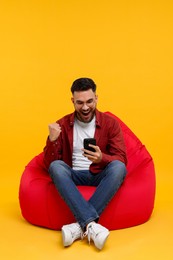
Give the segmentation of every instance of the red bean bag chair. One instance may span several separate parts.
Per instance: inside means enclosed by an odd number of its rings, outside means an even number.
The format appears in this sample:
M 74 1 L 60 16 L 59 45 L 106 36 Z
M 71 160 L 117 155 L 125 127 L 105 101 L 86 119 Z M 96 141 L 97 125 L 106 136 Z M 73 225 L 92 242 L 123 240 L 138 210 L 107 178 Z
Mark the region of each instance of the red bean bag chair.
M 117 119 L 120 123 L 124 136 L 127 149 L 128 164 L 127 165 L 127 175 L 124 182 L 116 194 L 104 210 L 100 217 L 99 223 L 111 230 L 125 228 L 141 224 L 149 220 L 154 207 L 155 191 L 155 172 L 152 158 L 145 147 L 130 129 L 118 118 L 109 112 L 106 112 Z M 43 152 L 32 159 L 26 167 L 21 178 L 19 192 L 19 199 L 22 215 L 27 221 L 35 225 L 57 230 L 61 229 L 62 225 L 71 223 L 76 221 L 68 207 L 58 193 L 48 173 L 44 167 L 43 158 Z M 95 190 L 95 187 L 85 186 L 78 186 L 78 188 L 86 200 L 88 200 Z

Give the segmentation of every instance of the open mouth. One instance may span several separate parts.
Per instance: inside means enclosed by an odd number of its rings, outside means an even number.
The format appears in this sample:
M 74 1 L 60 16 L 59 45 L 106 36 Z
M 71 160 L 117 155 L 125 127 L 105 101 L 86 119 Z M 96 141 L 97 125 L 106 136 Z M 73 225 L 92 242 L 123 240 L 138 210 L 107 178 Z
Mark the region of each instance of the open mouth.
M 92 118 L 92 110 L 88 110 L 90 111 L 79 111 L 78 114 L 78 119 L 84 122 L 90 122 L 90 121 Z
M 91 115 L 91 111 L 87 111 L 87 112 L 82 111 L 81 113 L 81 117 L 82 117 L 84 121 L 90 121 Z
M 90 111 L 86 112 L 82 112 L 83 117 L 84 116 L 88 116 L 90 113 Z

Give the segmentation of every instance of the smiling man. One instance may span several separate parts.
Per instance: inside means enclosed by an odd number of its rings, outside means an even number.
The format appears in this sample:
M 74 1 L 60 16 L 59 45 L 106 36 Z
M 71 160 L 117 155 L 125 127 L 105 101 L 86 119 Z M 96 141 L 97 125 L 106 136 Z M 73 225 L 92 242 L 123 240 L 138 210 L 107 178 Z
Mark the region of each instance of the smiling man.
M 98 249 L 102 249 L 109 235 L 108 229 L 99 224 L 99 219 L 106 206 L 119 189 L 126 175 L 126 165 L 127 161 L 124 141 L 121 129 L 116 119 L 96 109 L 98 98 L 96 94 L 96 85 L 92 79 L 88 78 L 79 78 L 73 82 L 71 89 L 72 95 L 71 99 L 74 105 L 74 112 L 65 116 L 56 122 L 49 125 L 49 134 L 46 145 L 44 149 L 44 161 L 57 190 L 68 206 L 76 219 L 77 222 L 62 226 L 62 237 L 64 246 L 70 246 L 76 240 L 87 236 L 89 241 L 92 240 Z M 95 192 L 90 199 L 86 201 L 76 187 L 77 185 L 93 186 L 97 187 Z M 87 150 L 83 148 L 83 142 L 85 138 L 96 138 L 96 145 L 89 144 L 95 151 Z
M 95 115 L 95 111 L 98 97 L 96 96 L 95 92 L 91 89 L 84 91 L 76 91 L 76 89 L 73 93 L 73 97 L 71 99 L 74 104 L 75 108 L 76 115 L 77 119 L 81 121 L 81 122 L 88 123 L 92 120 Z M 73 92 L 73 89 L 72 90 Z

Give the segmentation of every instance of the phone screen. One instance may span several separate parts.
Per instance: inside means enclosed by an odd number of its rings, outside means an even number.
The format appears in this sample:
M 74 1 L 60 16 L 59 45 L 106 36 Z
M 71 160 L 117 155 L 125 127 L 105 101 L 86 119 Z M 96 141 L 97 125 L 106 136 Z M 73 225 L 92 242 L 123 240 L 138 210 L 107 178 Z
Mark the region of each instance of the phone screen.
M 95 149 L 89 146 L 89 144 L 97 145 L 96 144 L 96 139 L 94 138 L 85 138 L 84 141 L 84 149 L 86 149 L 90 151 L 95 152 Z

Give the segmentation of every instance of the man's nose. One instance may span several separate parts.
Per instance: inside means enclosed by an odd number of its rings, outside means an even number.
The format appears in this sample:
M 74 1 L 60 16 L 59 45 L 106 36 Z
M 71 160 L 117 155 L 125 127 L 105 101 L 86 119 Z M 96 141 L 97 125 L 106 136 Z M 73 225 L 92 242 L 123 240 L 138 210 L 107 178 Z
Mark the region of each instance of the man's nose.
M 88 110 L 89 106 L 85 103 L 84 102 L 82 109 L 84 110 Z

